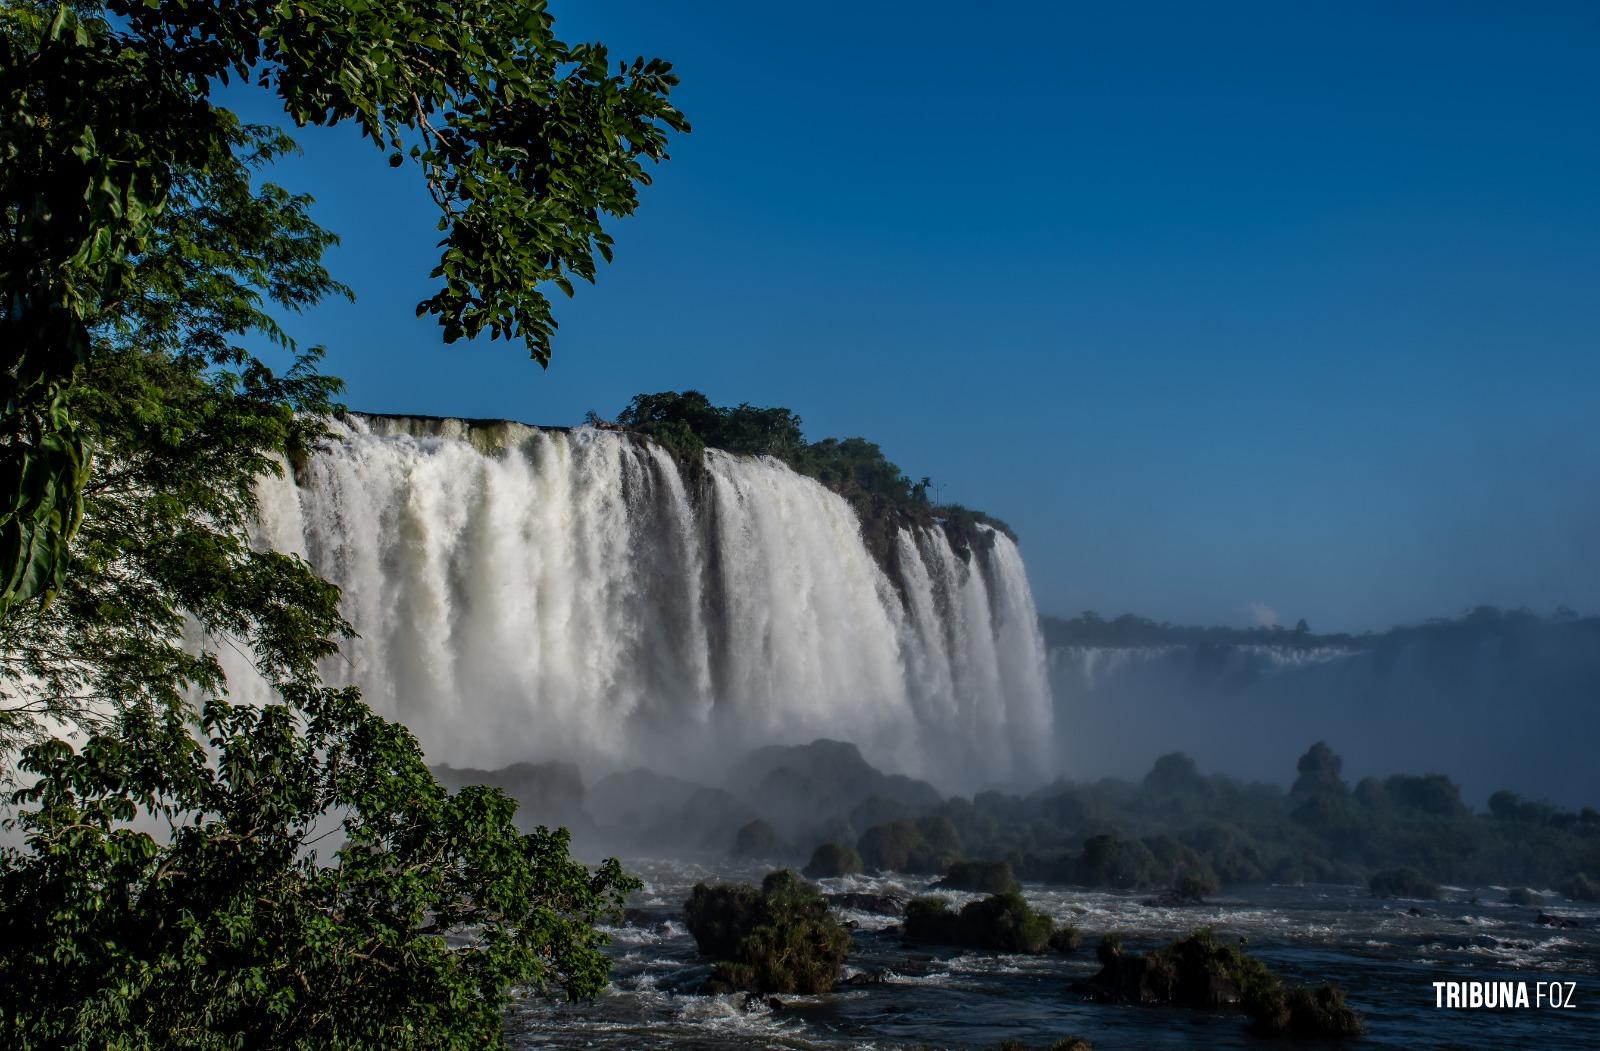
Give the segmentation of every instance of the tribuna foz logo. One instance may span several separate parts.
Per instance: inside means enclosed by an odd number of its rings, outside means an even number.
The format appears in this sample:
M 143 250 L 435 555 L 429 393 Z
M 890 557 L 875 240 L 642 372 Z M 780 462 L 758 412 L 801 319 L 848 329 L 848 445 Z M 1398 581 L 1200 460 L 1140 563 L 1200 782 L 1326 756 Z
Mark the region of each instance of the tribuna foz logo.
M 1575 1007 L 1575 982 L 1553 981 L 1504 981 L 1464 980 L 1464 981 L 1433 981 L 1436 1008 L 1494 1009 L 1523 1008 L 1565 1009 Z

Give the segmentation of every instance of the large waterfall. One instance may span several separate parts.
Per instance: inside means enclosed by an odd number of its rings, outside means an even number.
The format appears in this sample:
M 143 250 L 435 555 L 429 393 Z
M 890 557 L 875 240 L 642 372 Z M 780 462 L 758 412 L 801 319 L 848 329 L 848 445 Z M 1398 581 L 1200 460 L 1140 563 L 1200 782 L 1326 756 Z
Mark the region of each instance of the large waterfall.
M 356 682 L 375 709 L 412 727 L 434 762 L 484 767 L 531 759 L 571 758 L 592 770 L 637 765 L 688 773 L 727 763 L 748 747 L 826 737 L 854 741 L 875 764 L 953 789 L 1021 782 L 1043 774 L 1052 740 L 1052 710 L 1036 613 L 1018 549 L 1004 534 L 959 554 L 940 527 L 900 529 L 886 570 L 867 548 L 854 510 L 840 496 L 774 460 L 707 452 L 704 476 L 687 478 L 668 452 L 634 437 L 585 427 L 563 432 L 514 424 L 389 417 L 351 417 L 336 426 L 336 441 L 262 492 L 263 540 L 302 555 L 342 589 L 345 614 L 358 633 L 326 671 L 331 680 Z

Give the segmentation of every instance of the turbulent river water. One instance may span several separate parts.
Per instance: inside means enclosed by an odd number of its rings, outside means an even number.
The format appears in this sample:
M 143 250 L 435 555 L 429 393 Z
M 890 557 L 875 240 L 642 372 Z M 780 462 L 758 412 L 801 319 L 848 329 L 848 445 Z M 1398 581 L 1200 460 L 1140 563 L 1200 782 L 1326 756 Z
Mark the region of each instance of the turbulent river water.
M 593 1003 L 568 1004 L 532 997 L 519 1000 L 507 1020 L 510 1043 L 517 1048 L 995 1048 L 1007 1038 L 1040 1048 L 1070 1034 L 1090 1040 L 1098 1051 L 1147 1048 L 1268 1049 L 1277 1046 L 1331 1046 L 1324 1042 L 1272 1041 L 1250 1035 L 1245 1017 L 1230 1011 L 1097 1004 L 1071 991 L 1071 983 L 1095 973 L 1093 945 L 1100 932 L 1121 931 L 1131 949 L 1146 949 L 1207 924 L 1224 936 L 1245 936 L 1249 950 L 1290 980 L 1338 983 L 1366 1020 L 1368 1033 L 1352 1046 L 1364 1049 L 1593 1049 L 1600 1044 L 1600 907 L 1563 902 L 1546 910 L 1582 919 L 1588 929 L 1554 929 L 1536 924 L 1536 910 L 1499 903 L 1504 890 L 1481 889 L 1480 899 L 1422 903 L 1373 900 L 1362 887 L 1258 885 L 1229 888 L 1211 904 L 1197 907 L 1152 907 L 1133 896 L 1033 884 L 1023 890 L 1034 907 L 1085 932 L 1085 947 L 1074 955 L 994 956 L 903 944 L 889 916 L 847 911 L 841 917 L 858 924 L 846 974 L 885 971 L 883 984 L 844 986 L 827 996 L 785 998 L 781 1010 L 758 1004 L 747 1011 L 744 995 L 702 996 L 692 991 L 710 971 L 681 922 L 681 905 L 695 881 L 725 879 L 759 882 L 763 869 L 643 860 L 627 866 L 648 881 L 637 902 L 649 918 L 611 931 L 614 968 L 612 988 Z M 1499 978 L 1532 982 L 1575 981 L 1576 1009 L 1472 1010 L 1435 1008 L 1433 981 Z M 849 877 L 821 881 L 824 890 L 908 894 L 924 891 L 929 884 L 906 878 Z

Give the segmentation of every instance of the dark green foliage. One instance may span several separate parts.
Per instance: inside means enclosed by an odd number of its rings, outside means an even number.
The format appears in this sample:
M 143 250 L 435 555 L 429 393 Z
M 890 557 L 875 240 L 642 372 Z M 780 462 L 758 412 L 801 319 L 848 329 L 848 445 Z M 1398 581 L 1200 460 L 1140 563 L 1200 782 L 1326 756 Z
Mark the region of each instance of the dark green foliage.
M 1171 890 L 1171 897 L 1180 904 L 1203 904 L 1205 899 L 1217 893 L 1218 885 L 1216 877 L 1207 869 L 1199 869 L 1183 873 L 1174 883 Z
M 1536 907 L 1541 906 L 1545 903 L 1543 897 L 1530 889 L 1523 887 L 1514 887 L 1508 891 L 1506 899 L 1507 903 L 1526 907 Z
M 950 909 L 949 899 L 938 896 L 918 896 L 908 902 L 904 908 L 904 932 L 907 939 L 914 941 L 944 943 L 954 943 L 958 915 Z
M 960 851 L 960 840 L 949 820 L 936 817 L 914 820 L 902 820 L 870 828 L 860 836 L 857 846 L 865 867 L 879 871 L 894 871 L 926 874 L 946 871 Z
M 1084 841 L 1082 854 L 1074 869 L 1072 881 L 1088 885 L 1105 886 L 1121 889 L 1141 889 L 1159 885 L 1165 881 L 1152 852 L 1146 844 L 1137 840 L 1123 840 L 1113 834 L 1103 834 Z
M 1562 885 L 1562 893 L 1571 900 L 1580 901 L 1600 901 L 1600 882 L 1589 878 L 1584 874 L 1580 873 Z
M 703 955 L 720 961 L 706 987 L 708 992 L 717 993 L 745 989 L 763 993 L 814 994 L 831 992 L 850 947 L 850 934 L 830 915 L 827 902 L 789 870 L 781 870 L 767 875 L 760 890 L 747 886 L 695 886 L 685 907 L 685 920 Z
M 759 859 L 772 856 L 778 849 L 778 839 L 775 829 L 766 821 L 758 819 L 741 826 L 737 831 L 732 851 L 735 857 Z
M 1209 784 L 1200 774 L 1194 760 L 1184 753 L 1174 752 L 1159 757 L 1142 783 L 1148 791 L 1174 794 L 1181 793 L 1202 793 L 1209 788 Z
M 1321 793 L 1343 793 L 1346 787 L 1339 777 L 1342 767 L 1342 761 L 1325 742 L 1318 741 L 1297 762 L 1298 776 L 1290 792 L 1297 796 Z
M 1058 928 L 1051 934 L 1048 945 L 1054 951 L 1064 954 L 1070 954 L 1078 951 L 1082 945 L 1082 935 L 1078 928 L 1069 925 Z
M 1459 788 L 1444 775 L 1429 774 L 1421 776 L 1393 775 L 1384 781 L 1384 795 L 1390 805 L 1412 809 L 1425 814 L 1444 817 L 1465 816 L 1470 812 L 1461 799 Z
M 965 856 L 1007 860 L 1021 880 L 1080 884 L 1131 891 L 1171 890 L 1185 874 L 1209 871 L 1220 885 L 1257 882 L 1365 884 L 1374 871 L 1408 865 L 1433 878 L 1471 885 L 1495 883 L 1558 887 L 1575 872 L 1600 870 L 1600 814 L 1588 808 L 1575 813 L 1543 804 L 1525 803 L 1508 792 L 1495 796 L 1493 817 L 1467 813 L 1454 784 L 1437 775 L 1367 778 L 1347 793 L 1338 779 L 1339 757 L 1313 747 L 1302 761 L 1307 784 L 1297 795 L 1268 784 L 1244 784 L 1227 777 L 1200 775 L 1180 753 L 1162 757 L 1141 784 L 1109 779 L 1089 784 L 1058 782 L 1025 797 L 986 792 L 969 800 L 949 799 L 929 816 L 948 820 L 958 832 Z M 873 834 L 899 843 L 905 828 Z M 861 848 L 870 865 L 869 845 L 865 836 Z
M 130 710 L 115 734 L 91 737 L 77 752 L 58 740 L 30 748 L 23 766 L 40 779 L 19 795 L 27 849 L 6 851 L 0 863 L 0 971 L 29 979 L 6 982 L 0 1028 L 8 1046 L 304 1047 L 464 1047 L 498 1043 L 510 985 L 590 996 L 603 986 L 609 966 L 593 924 L 617 911 L 632 886 L 612 861 L 593 874 L 568 859 L 565 831 L 520 835 L 511 821 L 516 804 L 485 788 L 446 794 L 431 777 L 409 733 L 372 715 L 352 690 L 286 690 L 288 703 L 261 707 L 208 703 L 200 723 L 211 757 L 181 719 Z M 125 826 L 141 810 L 166 823 L 166 842 Z M 331 830 L 343 830 L 344 844 L 324 859 L 308 849 Z
M 915 897 L 904 909 L 904 929 L 906 938 L 915 941 L 951 944 L 994 952 L 1038 954 L 1050 946 L 1054 928 L 1051 918 L 1035 913 L 1020 894 L 1005 893 L 970 902 L 957 914 L 950 909 L 948 899 L 937 897 Z
M 0 334 L 0 486 L 0 682 L 0 782 L 16 760 L 33 778 L 15 799 L 23 846 L 0 854 L 0 1043 L 21 1047 L 484 1047 L 503 1043 L 503 1011 L 513 988 L 592 996 L 608 971 L 595 926 L 636 885 L 610 861 L 592 873 L 569 859 L 565 831 L 518 833 L 512 800 L 485 788 L 443 791 L 407 731 L 373 716 L 353 691 L 323 688 L 316 671 L 345 632 L 336 592 L 299 559 L 252 545 L 257 479 L 298 461 L 319 438 L 338 383 L 315 373 L 320 350 L 299 351 L 274 317 L 347 292 L 321 265 L 334 236 L 310 220 L 310 200 L 266 181 L 264 167 L 295 147 L 276 129 L 245 125 L 209 101 L 217 80 L 249 79 L 277 95 L 294 122 L 351 123 L 385 150 L 407 141 L 441 210 L 440 291 L 425 303 L 451 339 L 478 333 L 521 340 L 542 361 L 554 326 L 541 283 L 566 290 L 611 250 L 599 218 L 626 214 L 679 116 L 664 101 L 673 77 L 661 62 L 638 62 L 613 75 L 600 48 L 559 44 L 542 8 L 495 0 L 466 8 L 401 1 L 359 9 L 312 0 L 290 6 L 114 3 L 60 7 L 17 2 L 0 10 Z M 267 704 L 230 706 L 219 653 L 241 654 L 273 695 Z M 251 350 L 266 344 L 291 362 L 277 372 Z
M 1274 989 L 1248 1005 L 1257 1032 L 1263 1035 L 1308 1038 L 1351 1038 L 1363 1034 L 1364 1025 L 1359 1014 L 1346 1004 L 1342 990 L 1330 983 L 1315 989 L 1300 987 Z
M 1344 1003 L 1341 991 L 1329 985 L 1316 990 L 1289 987 L 1260 961 L 1244 953 L 1239 945 L 1222 943 L 1207 927 L 1145 955 L 1126 953 L 1120 940 L 1107 935 L 1096 950 L 1103 969 L 1082 985 L 1083 990 L 1102 1001 L 1151 1004 L 1171 1004 L 1195 1008 L 1239 1007 L 1251 1015 L 1259 1032 L 1270 1035 L 1321 1036 L 1353 1036 L 1363 1031 L 1359 1016 Z
M 1425 877 L 1417 869 L 1407 866 L 1403 866 L 1379 871 L 1373 874 L 1369 881 L 1369 889 L 1374 897 L 1392 897 L 1437 900 L 1442 896 L 1439 887 Z
M 691 390 L 636 395 L 618 416 L 617 424 L 660 443 L 693 473 L 703 469 L 703 453 L 707 447 L 738 454 L 775 456 L 797 472 L 814 478 L 849 501 L 856 510 L 869 548 L 887 565 L 896 529 L 909 522 L 925 526 L 940 522 L 958 553 L 990 542 L 989 528 L 1016 538 L 1007 525 L 989 515 L 956 505 L 934 506 L 929 499 L 930 479 L 913 482 L 872 442 L 859 437 L 806 442 L 800 417 L 784 407 L 715 406 L 702 392 Z
M 1014 876 L 1010 865 L 1003 861 L 959 861 L 950 865 L 945 877 L 937 885 L 943 888 L 987 894 L 1005 894 L 1020 891 L 1020 886 Z
M 758 889 L 744 884 L 714 886 L 701 883 L 694 887 L 685 905 L 684 920 L 687 927 L 696 940 L 701 955 L 716 958 L 730 958 L 736 955 L 741 942 L 762 918 L 764 902 Z
M 677 80 L 666 62 L 640 58 L 613 69 L 604 46 L 563 44 L 543 7 L 493 0 L 467 7 L 406 0 L 351 11 L 337 3 L 308 0 L 291 6 L 110 3 L 64 6 L 8 3 L 0 20 L 0 204 L 6 218 L 0 245 L 0 435 L 0 610 L 35 596 L 49 597 L 63 584 L 68 543 L 80 526 L 91 445 L 68 402 L 96 350 L 95 329 L 116 320 L 138 298 L 137 260 L 161 248 L 153 240 L 185 172 L 216 172 L 245 161 L 231 114 L 211 103 L 211 85 L 237 78 L 274 92 L 293 123 L 352 124 L 396 165 L 414 160 L 439 210 L 438 288 L 416 310 L 438 316 L 447 342 L 479 335 L 522 340 L 537 361 L 547 362 L 555 324 L 545 287 L 572 294 L 574 278 L 591 281 L 613 247 L 601 220 L 633 212 L 650 163 L 665 159 L 668 133 L 689 127 L 666 99 Z M 271 257 L 231 256 L 249 287 L 251 262 L 271 264 Z
M 803 871 L 807 877 L 815 879 L 837 877 L 862 872 L 862 864 L 860 856 L 853 847 L 830 842 L 818 846 Z

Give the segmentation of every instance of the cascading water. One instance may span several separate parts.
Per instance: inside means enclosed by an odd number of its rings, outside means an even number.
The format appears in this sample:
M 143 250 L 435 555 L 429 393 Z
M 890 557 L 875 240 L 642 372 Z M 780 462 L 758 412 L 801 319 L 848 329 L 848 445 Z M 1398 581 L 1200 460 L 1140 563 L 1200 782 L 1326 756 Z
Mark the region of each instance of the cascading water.
M 683 771 L 723 764 L 748 747 L 829 737 L 854 741 L 873 763 L 954 789 L 1025 781 L 1043 773 L 1052 739 L 1052 709 L 1037 618 L 1020 555 L 1008 537 L 997 535 L 962 558 L 941 528 L 900 529 L 892 551 L 898 588 L 867 549 L 854 510 L 841 497 L 774 460 L 707 452 L 704 479 L 688 483 L 666 451 L 628 436 L 589 428 L 564 431 L 450 420 L 352 417 L 336 426 L 337 440 L 301 465 L 298 478 L 266 482 L 262 496 L 262 540 L 302 555 L 343 591 L 343 612 L 359 634 L 325 670 L 331 681 L 354 681 L 377 710 L 409 725 L 435 762 L 484 767 L 529 759 L 572 758 L 594 769 L 632 765 Z

